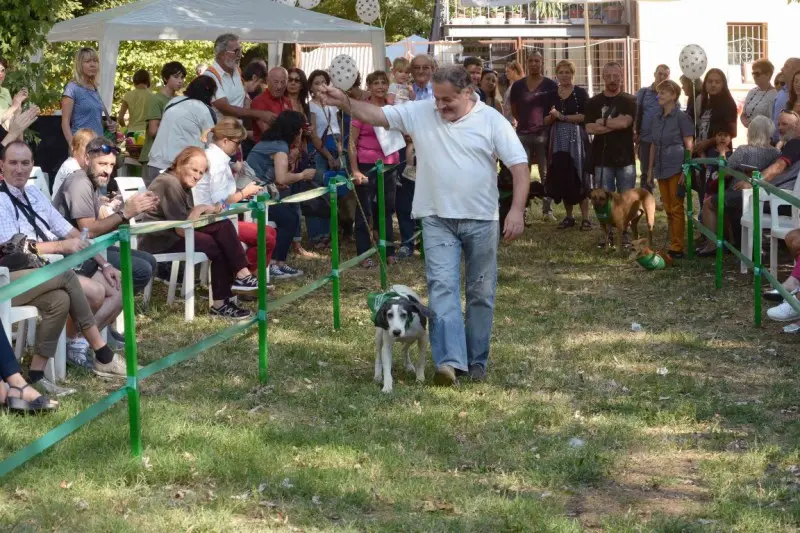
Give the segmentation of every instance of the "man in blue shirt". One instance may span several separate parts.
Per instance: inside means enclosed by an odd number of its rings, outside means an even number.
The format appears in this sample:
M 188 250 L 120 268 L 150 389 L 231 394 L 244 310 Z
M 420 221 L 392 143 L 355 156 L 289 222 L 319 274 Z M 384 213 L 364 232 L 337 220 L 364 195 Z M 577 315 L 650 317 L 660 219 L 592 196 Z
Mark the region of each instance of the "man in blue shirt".
M 787 82 L 778 93 L 775 102 L 773 113 L 773 123 L 777 124 L 780 113 L 785 109 L 789 99 L 789 86 L 795 72 L 800 69 L 800 58 L 793 57 L 786 60 L 780 73 Z M 779 139 L 779 134 L 777 129 L 772 138 L 773 143 L 777 143 Z
M 654 83 L 650 86 L 641 88 L 636 94 L 637 108 L 637 115 L 634 127 L 634 142 L 638 146 L 637 150 L 641 168 L 640 187 L 644 188 L 653 193 L 653 188 L 649 183 L 649 177 L 647 173 L 650 166 L 649 156 L 652 143 L 651 131 L 653 121 L 660 110 L 657 87 L 664 81 L 670 78 L 670 68 L 664 64 L 657 66 L 654 76 Z
M 412 87 L 415 93 L 415 100 L 429 100 L 434 98 L 433 93 L 431 79 L 435 67 L 433 59 L 429 56 L 425 55 L 417 55 L 411 61 L 411 66 L 413 81 Z

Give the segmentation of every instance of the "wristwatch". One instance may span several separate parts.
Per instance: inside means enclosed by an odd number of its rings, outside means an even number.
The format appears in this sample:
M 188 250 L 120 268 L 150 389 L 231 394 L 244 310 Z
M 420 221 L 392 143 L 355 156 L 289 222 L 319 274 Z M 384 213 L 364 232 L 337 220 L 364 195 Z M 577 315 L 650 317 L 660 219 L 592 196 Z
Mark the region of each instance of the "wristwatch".
M 106 270 L 104 269 L 114 266 L 107 262 L 99 266 L 100 271 L 101 270 Z

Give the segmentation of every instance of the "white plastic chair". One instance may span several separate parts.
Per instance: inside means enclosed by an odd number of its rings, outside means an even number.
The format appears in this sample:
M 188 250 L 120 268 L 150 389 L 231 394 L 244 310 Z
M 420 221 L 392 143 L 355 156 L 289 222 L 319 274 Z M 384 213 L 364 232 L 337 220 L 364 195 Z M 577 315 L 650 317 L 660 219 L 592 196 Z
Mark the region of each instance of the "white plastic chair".
M 771 231 L 770 240 L 770 271 L 773 276 L 777 276 L 778 262 L 777 253 L 779 240 L 785 240 L 786 235 L 791 231 L 795 229 L 800 229 L 800 209 L 794 206 L 788 202 L 778 197 L 773 195 L 770 202 L 771 216 L 771 220 L 770 227 Z M 794 184 L 792 193 L 796 198 L 800 198 L 800 172 Z M 782 216 L 778 214 L 779 207 L 784 205 L 791 206 L 791 216 Z
M 0 302 L 0 318 L 3 324 L 5 334 L 9 341 L 15 349 L 15 355 L 19 360 L 26 344 L 30 345 L 35 343 L 35 333 L 39 315 L 38 310 L 35 306 L 28 305 L 24 306 L 11 306 L 10 300 Z M 46 378 L 55 383 L 66 378 L 66 330 L 64 326 L 60 334 L 54 359 L 49 360 L 45 369 Z M 6 267 L 0 267 L 0 287 L 10 283 L 10 273 Z M 16 344 L 13 342 L 12 327 L 14 323 L 19 323 L 16 339 Z M 60 258 L 62 256 L 52 256 Z
M 50 188 L 48 176 L 46 173 L 44 173 L 40 167 L 33 167 L 27 185 L 35 185 L 48 199 L 51 198 Z
M 172 304 L 175 298 L 178 276 L 181 262 L 187 262 L 182 287 L 182 295 L 185 301 L 185 321 L 193 320 L 195 311 L 194 290 L 194 266 L 201 263 L 201 270 L 200 275 L 201 283 L 206 284 L 210 276 L 210 263 L 206 254 L 194 251 L 194 229 L 191 222 L 187 222 L 187 224 L 180 227 L 184 230 L 185 252 L 175 253 L 153 254 L 157 262 L 172 262 L 168 292 L 168 304 Z M 116 181 L 124 201 L 139 192 L 144 192 L 146 188 L 143 179 L 139 177 L 117 177 Z M 152 291 L 152 280 L 145 289 L 145 300 L 148 301 Z M 131 225 L 145 225 L 149 223 L 138 223 L 134 220 L 130 220 Z M 213 301 L 210 285 L 209 286 L 209 306 Z M 136 242 L 132 236 L 131 244 L 134 249 Z
M 754 210 L 752 189 L 742 189 L 742 216 L 740 220 L 741 228 L 741 245 L 743 255 L 752 261 L 753 257 L 753 208 Z M 758 209 L 761 214 L 760 225 L 762 232 L 771 225 L 771 218 L 769 214 L 764 213 L 763 204 L 770 202 L 772 197 L 762 188 L 759 195 L 759 204 Z M 743 275 L 748 272 L 748 267 L 744 262 L 740 262 L 740 271 Z M 763 248 L 763 238 L 761 241 L 761 247 L 758 251 L 759 255 Z

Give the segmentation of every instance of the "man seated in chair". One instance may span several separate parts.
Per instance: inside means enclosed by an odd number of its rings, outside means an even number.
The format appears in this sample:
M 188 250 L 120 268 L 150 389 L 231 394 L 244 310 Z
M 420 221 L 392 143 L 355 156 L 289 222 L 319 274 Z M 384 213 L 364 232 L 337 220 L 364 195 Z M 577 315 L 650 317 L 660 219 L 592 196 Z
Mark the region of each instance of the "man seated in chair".
M 4 243 L 17 234 L 24 234 L 30 240 L 37 241 L 38 251 L 43 254 L 70 255 L 84 249 L 88 243 L 80 239 L 80 232 L 69 224 L 52 205 L 47 197 L 34 185 L 26 185 L 33 166 L 33 155 L 28 145 L 20 141 L 14 141 L 7 146 L 2 158 L 2 170 L 4 179 L 0 184 L 0 243 Z M 99 254 L 76 269 L 77 281 L 73 272 L 57 289 L 66 288 L 73 302 L 85 296 L 94 317 L 87 317 L 82 313 L 76 314 L 70 311 L 71 320 L 67 322 L 67 359 L 75 364 L 85 367 L 103 375 L 125 375 L 125 362 L 107 348 L 97 332 L 111 324 L 122 310 L 119 272 Z M 90 346 L 95 352 L 98 361 L 93 361 L 89 353 Z M 14 305 L 26 305 L 26 303 L 15 299 Z M 60 333 L 60 325 L 55 331 L 55 341 Z M 83 294 L 78 295 L 78 284 Z M 86 333 L 92 326 L 91 334 Z M 48 346 L 55 347 L 52 341 Z
M 159 200 L 152 192 L 137 193 L 121 205 L 108 204 L 112 211 L 107 216 L 101 217 L 101 210 L 104 200 L 100 189 L 108 184 L 116 163 L 119 150 L 103 137 L 98 137 L 87 143 L 86 154 L 80 169 L 67 176 L 53 199 L 53 205 L 63 217 L 79 230 L 88 229 L 90 237 L 97 237 L 111 232 L 140 214 L 152 211 L 157 207 Z M 151 254 L 137 250 L 132 250 L 132 269 L 134 290 L 139 291 L 143 290 L 151 280 L 157 265 L 155 258 Z M 117 269 L 121 269 L 120 249 L 116 245 L 107 249 L 107 261 Z

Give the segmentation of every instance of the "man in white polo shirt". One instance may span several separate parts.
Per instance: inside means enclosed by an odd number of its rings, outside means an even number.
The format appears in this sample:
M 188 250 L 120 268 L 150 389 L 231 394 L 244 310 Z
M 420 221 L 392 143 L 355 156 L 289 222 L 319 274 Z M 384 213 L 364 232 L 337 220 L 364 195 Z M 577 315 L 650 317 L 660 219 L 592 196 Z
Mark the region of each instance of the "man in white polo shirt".
M 513 240 L 521 234 L 530 178 L 525 150 L 509 123 L 500 113 L 477 100 L 470 77 L 462 66 L 446 66 L 433 73 L 434 100 L 410 102 L 402 106 L 377 107 L 365 102 L 352 100 L 341 91 L 332 87 L 322 88 L 327 103 L 338 106 L 355 118 L 372 125 L 395 128 L 411 136 L 417 151 L 417 179 L 413 205 L 413 216 L 422 221 L 429 304 L 435 316 L 431 319 L 430 338 L 436 371 L 434 382 L 440 385 L 457 384 L 457 375 L 469 372 L 473 380 L 483 380 L 488 362 L 497 276 L 497 249 L 499 237 L 496 156 L 509 168 L 513 176 L 513 203 L 503 231 L 506 241 Z M 465 258 L 466 288 L 466 330 L 461 310 L 460 285 L 460 266 L 462 250 Z
M 276 115 L 267 111 L 252 109 L 245 107 L 246 93 L 239 66 L 242 56 L 242 49 L 237 34 L 222 34 L 214 41 L 215 61 L 201 74 L 213 78 L 217 83 L 217 90 L 212 101 L 212 105 L 220 115 L 241 118 L 249 117 L 263 120 L 271 124 Z

